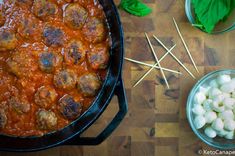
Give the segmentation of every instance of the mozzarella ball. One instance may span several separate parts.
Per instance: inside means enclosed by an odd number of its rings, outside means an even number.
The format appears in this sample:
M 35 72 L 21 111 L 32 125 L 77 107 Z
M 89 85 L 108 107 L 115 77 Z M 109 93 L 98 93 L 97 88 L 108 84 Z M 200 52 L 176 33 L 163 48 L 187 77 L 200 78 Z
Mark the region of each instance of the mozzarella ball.
M 223 129 L 219 131 L 217 131 L 217 135 L 221 137 L 223 137 L 229 133 L 229 132 Z
M 203 102 L 203 106 L 204 110 L 208 111 L 212 110 L 211 106 L 213 101 L 210 99 L 208 99 Z
M 200 105 L 195 105 L 192 110 L 195 115 L 203 115 L 205 112 L 204 108 Z
M 207 127 L 204 131 L 204 132 L 207 136 L 211 138 L 215 138 L 217 134 L 215 130 L 213 128 L 209 127 Z
M 209 112 L 206 112 L 204 116 L 206 120 L 206 123 L 211 123 L 217 118 L 217 114 L 216 113 L 212 111 L 207 111 Z
M 233 112 L 231 111 L 233 110 L 226 110 L 224 111 L 220 113 L 219 112 L 219 117 L 224 120 L 233 120 L 234 116 Z
M 210 88 L 212 87 L 209 86 L 200 86 L 199 88 L 199 92 L 203 93 L 204 95 L 208 96 Z
M 231 131 L 233 131 L 235 128 L 235 121 L 230 119 L 231 120 L 228 119 L 224 121 L 224 129 Z
M 209 98 L 213 99 L 214 98 L 219 95 L 222 94 L 221 90 L 220 90 L 217 88 L 212 87 L 209 92 Z
M 211 80 L 209 84 L 210 87 L 218 88 L 219 86 L 219 85 L 216 80 Z
M 224 94 L 223 93 L 219 95 L 218 95 L 212 99 L 214 100 L 212 101 L 220 102 L 224 102 L 222 101 L 226 98 Z
M 206 123 L 206 121 L 204 117 L 202 116 L 196 116 L 194 120 L 194 124 L 197 130 L 198 129 L 199 129 L 203 127 Z
M 206 99 L 206 95 L 204 93 L 200 92 L 199 92 L 195 94 L 194 101 L 198 104 L 202 104 Z
M 233 107 L 235 103 L 235 99 L 233 98 L 226 98 L 223 100 L 224 106 L 225 104 L 226 109 L 233 109 Z
M 234 90 L 231 94 L 231 97 L 234 98 L 235 98 L 235 92 Z
M 220 86 L 221 85 L 230 81 L 231 81 L 231 79 L 230 75 L 223 74 L 225 75 L 221 75 L 217 77 L 217 82 Z
M 229 131 L 225 136 L 226 139 L 234 139 L 234 131 Z
M 223 112 L 225 109 L 225 107 L 223 103 L 222 102 L 214 101 L 213 101 L 211 105 L 212 109 L 217 112 Z
M 221 91 L 227 93 L 232 93 L 234 91 L 235 87 L 235 81 L 232 81 L 228 82 L 222 85 L 220 88 Z
M 224 124 L 221 118 L 218 118 L 213 121 L 211 127 L 212 125 L 212 128 L 218 131 L 222 130 L 224 128 Z

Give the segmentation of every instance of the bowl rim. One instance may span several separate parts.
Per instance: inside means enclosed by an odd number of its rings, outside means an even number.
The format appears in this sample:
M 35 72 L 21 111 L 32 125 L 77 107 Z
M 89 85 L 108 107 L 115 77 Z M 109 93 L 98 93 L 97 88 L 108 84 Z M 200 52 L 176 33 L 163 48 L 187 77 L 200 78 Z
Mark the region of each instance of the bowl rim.
M 213 75 L 216 74 L 220 73 L 231 72 L 235 73 L 235 69 L 222 69 L 220 70 L 216 70 L 212 72 L 210 72 L 197 81 L 197 82 L 190 91 L 190 92 L 187 99 L 186 107 L 186 111 L 187 119 L 191 128 L 196 136 L 202 141 L 208 145 L 213 147 L 216 148 L 224 150 L 233 149 L 235 148 L 235 144 L 234 144 L 231 146 L 220 146 L 216 144 L 214 144 L 210 142 L 201 135 L 195 127 L 193 123 L 193 117 L 191 115 L 190 106 L 193 104 L 191 103 L 195 90 L 197 90 L 200 85 L 202 84 Z M 229 144 L 224 144 L 227 145 Z
M 195 22 L 195 21 L 192 15 L 191 8 L 191 0 L 185 0 L 185 12 L 189 22 L 192 24 L 196 23 Z M 196 28 L 202 31 L 203 32 L 204 32 L 208 34 L 219 34 L 227 32 L 234 30 L 235 30 L 235 20 L 234 23 L 229 27 L 223 30 L 219 31 L 212 31 L 211 33 L 207 33 L 207 32 L 197 27 Z

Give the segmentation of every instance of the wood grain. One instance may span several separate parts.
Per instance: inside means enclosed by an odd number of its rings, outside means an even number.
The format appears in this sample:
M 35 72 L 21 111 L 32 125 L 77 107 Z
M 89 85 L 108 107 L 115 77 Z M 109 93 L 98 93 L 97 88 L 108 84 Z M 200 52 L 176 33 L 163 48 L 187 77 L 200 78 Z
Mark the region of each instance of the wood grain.
M 125 33 L 125 56 L 150 63 L 154 63 L 154 59 L 144 37 L 144 31 L 150 35 L 154 34 L 162 40 L 169 49 L 175 44 L 178 46 L 172 52 L 197 76 L 197 80 L 193 80 L 174 59 L 169 56 L 162 62 L 161 66 L 181 71 L 183 76 L 166 73 L 171 89 L 167 90 L 165 84 L 159 71 L 155 70 L 148 76 L 136 88 L 131 87 L 148 68 L 127 62 L 124 63 L 123 77 L 125 84 L 129 105 L 129 111 L 125 119 L 121 124 L 107 140 L 98 146 L 70 146 L 58 147 L 41 152 L 16 154 L 17 153 L 0 152 L 0 155 L 9 156 L 43 156 L 47 155 L 54 156 L 190 156 L 194 156 L 199 155 L 197 150 L 204 149 L 212 149 L 200 141 L 193 133 L 187 121 L 185 111 L 187 97 L 190 90 L 195 83 L 199 79 L 205 74 L 216 69 L 231 68 L 235 68 L 235 31 L 218 35 L 208 35 L 192 27 L 188 22 L 184 10 L 184 0 L 143 0 L 153 9 L 153 13 L 146 17 L 135 17 L 119 9 Z M 93 126 L 82 135 L 90 136 L 94 136 L 105 127 L 117 111 L 117 100 L 115 97 L 105 112 Z M 172 16 L 176 19 L 178 24 L 199 69 L 200 74 L 197 74 L 184 48 L 172 22 Z M 159 57 L 163 55 L 166 51 L 151 37 L 151 41 Z M 118 4 L 120 0 L 114 0 Z

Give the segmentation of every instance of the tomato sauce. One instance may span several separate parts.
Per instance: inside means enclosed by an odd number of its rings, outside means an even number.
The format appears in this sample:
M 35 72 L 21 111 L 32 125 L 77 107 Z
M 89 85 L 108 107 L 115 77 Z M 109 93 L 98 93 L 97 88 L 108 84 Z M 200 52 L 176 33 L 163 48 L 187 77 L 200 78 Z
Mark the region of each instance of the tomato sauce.
M 17 42 L 17 46 L 12 50 L 0 51 L 0 109 L 5 111 L 7 119 L 6 125 L 0 129 L 0 133 L 15 136 L 38 136 L 63 128 L 74 120 L 66 119 L 58 110 L 58 102 L 60 98 L 67 94 L 72 96 L 74 100 L 82 104 L 82 112 L 88 109 L 95 97 L 96 96 L 88 97 L 85 96 L 75 87 L 69 90 L 57 88 L 53 82 L 55 73 L 65 68 L 74 71 L 78 77 L 86 73 L 96 73 L 103 83 L 107 72 L 106 68 L 98 69 L 92 68 L 86 56 L 85 60 L 78 64 L 67 63 L 63 60 L 61 67 L 56 68 L 54 73 L 47 73 L 39 69 L 39 57 L 42 52 L 55 52 L 63 57 L 70 40 L 75 39 L 81 41 L 87 49 L 86 54 L 93 50 L 91 49 L 98 44 L 106 48 L 108 54 L 111 43 L 110 37 L 108 35 L 108 28 L 104 22 L 105 28 L 105 37 L 97 43 L 92 42 L 87 40 L 82 28 L 76 29 L 76 30 L 69 27 L 64 23 L 64 12 L 67 6 L 71 4 L 79 4 L 87 10 L 88 14 L 87 18 L 94 17 L 98 18 L 105 22 L 106 20 L 102 7 L 97 0 L 51 0 L 49 1 L 57 6 L 56 13 L 39 19 L 33 12 L 33 0 L 3 0 L 3 4 L 0 4 L 4 15 L 5 20 L 4 25 L 0 26 L 0 30 L 8 30 L 16 34 Z M 35 102 L 35 92 L 42 86 L 49 86 L 55 89 L 58 96 L 56 100 L 48 110 L 54 112 L 57 118 L 57 124 L 55 129 L 39 129 L 37 125 L 36 113 L 41 109 Z M 47 25 L 49 25 L 62 30 L 64 35 L 63 39 L 64 41 L 62 46 L 49 46 L 45 44 L 45 40 L 43 37 L 43 31 Z M 21 76 L 17 76 L 9 72 L 9 67 L 6 61 L 16 53 L 19 53 L 20 56 L 23 55 L 23 66 L 21 67 L 21 71 L 25 71 Z M 25 113 L 19 113 L 9 105 L 9 99 L 15 96 L 20 97 L 21 100 L 27 101 L 30 105 L 30 110 Z M 26 19 L 33 22 L 33 26 L 29 25 L 33 30 L 30 35 L 31 36 L 26 37 L 22 35 L 23 29 L 20 23 Z

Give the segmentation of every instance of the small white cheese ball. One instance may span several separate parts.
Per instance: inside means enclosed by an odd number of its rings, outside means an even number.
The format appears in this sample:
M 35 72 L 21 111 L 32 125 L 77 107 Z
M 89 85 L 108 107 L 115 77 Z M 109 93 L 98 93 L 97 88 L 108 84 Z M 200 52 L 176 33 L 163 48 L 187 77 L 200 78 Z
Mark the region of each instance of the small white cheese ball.
M 216 97 L 221 94 L 222 94 L 221 90 L 220 90 L 217 88 L 212 87 L 209 92 L 209 98 L 212 99 Z
M 233 98 L 226 98 L 223 100 L 224 106 L 225 104 L 226 109 L 233 109 L 233 107 L 235 104 L 235 99 Z
M 215 138 L 217 134 L 215 130 L 213 128 L 209 127 L 207 127 L 204 131 L 204 132 L 207 136 L 211 138 Z
M 218 119 L 215 119 L 212 123 L 211 127 L 217 131 L 219 131 L 223 130 L 224 126 L 224 124 L 221 118 L 216 118 Z
M 232 110 L 235 115 L 235 105 L 233 105 L 233 109 Z
M 235 87 L 235 81 L 232 81 L 228 82 L 222 85 L 220 88 L 221 91 L 227 93 L 232 93 L 234 91 Z
M 218 88 L 219 86 L 219 85 L 216 80 L 211 80 L 209 84 L 210 87 Z
M 197 92 L 195 95 L 194 99 L 195 103 L 200 104 L 202 104 L 206 99 L 206 95 L 205 94 L 201 92 Z
M 226 110 L 220 113 L 219 114 L 218 116 L 222 119 L 225 120 L 233 120 L 234 119 L 234 115 L 232 111 L 233 110 Z
M 213 101 L 211 105 L 211 107 L 214 111 L 219 112 L 223 112 L 225 109 L 225 107 L 223 103 L 218 101 Z
M 234 139 L 234 131 L 229 131 L 225 136 L 226 139 Z
M 209 95 L 209 91 L 211 87 L 209 86 L 200 86 L 199 88 L 199 92 L 200 92 L 207 96 Z
M 194 120 L 194 124 L 197 130 L 198 129 L 199 129 L 203 127 L 206 123 L 206 121 L 204 117 L 202 116 L 196 116 Z
M 231 81 L 231 79 L 230 75 L 223 74 L 225 75 L 221 75 L 217 77 L 217 82 L 220 86 L 221 85 L 230 81 Z
M 229 131 L 227 131 L 223 129 L 224 130 L 216 131 L 218 136 L 223 137 L 229 133 Z
M 203 106 L 204 110 L 209 111 L 213 110 L 212 109 L 211 106 L 213 101 L 210 99 L 208 99 L 203 102 Z
M 192 107 L 192 112 L 196 115 L 203 115 L 205 112 L 204 108 L 200 105 L 196 104 L 198 105 L 194 105 L 193 109 Z
M 211 123 L 217 118 L 217 114 L 216 113 L 212 111 L 207 111 L 209 112 L 206 112 L 204 116 L 206 120 L 206 123 Z
M 225 120 L 224 123 L 224 129 L 231 131 L 233 131 L 235 128 L 235 121 L 230 119 L 231 120 Z
M 231 94 L 231 97 L 234 98 L 235 98 L 235 92 L 234 90 Z
M 223 97 L 226 98 L 231 98 L 231 94 L 227 93 L 222 93 Z
M 226 94 L 223 93 L 221 94 L 220 94 L 213 98 L 213 101 L 219 102 L 223 102 L 223 100 L 227 97 L 223 96 Z

